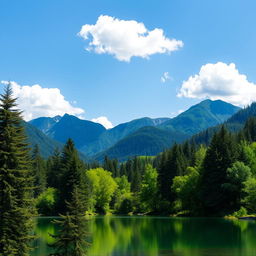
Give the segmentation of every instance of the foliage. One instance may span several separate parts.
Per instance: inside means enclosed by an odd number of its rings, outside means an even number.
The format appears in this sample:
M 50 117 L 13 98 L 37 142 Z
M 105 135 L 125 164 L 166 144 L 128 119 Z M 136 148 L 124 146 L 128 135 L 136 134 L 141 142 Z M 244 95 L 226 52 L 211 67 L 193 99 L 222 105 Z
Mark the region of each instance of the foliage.
M 248 211 L 252 213 L 256 213 L 256 178 L 251 178 L 244 182 L 244 184 L 245 186 L 243 191 L 247 194 L 246 195 L 244 198 L 243 202 L 248 210 Z
M 29 152 L 22 124 L 21 112 L 16 109 L 16 100 L 11 96 L 13 95 L 9 84 L 0 99 L 0 185 L 0 252 L 1 256 L 28 256 L 30 251 L 30 243 L 33 238 L 32 233 L 33 227 L 32 216 L 34 213 L 34 206 L 32 198 L 33 194 L 33 178 L 29 158 Z
M 46 216 L 54 216 L 56 213 L 56 203 L 58 199 L 57 198 L 57 189 L 48 187 L 42 194 L 38 195 L 40 196 L 36 199 L 36 206 L 38 210 L 38 213 L 43 215 Z
M 54 222 L 60 226 L 59 234 L 52 236 L 57 240 L 51 245 L 56 251 L 55 256 L 85 256 L 88 243 L 86 240 L 87 233 L 86 220 L 84 214 L 84 207 L 82 204 L 81 195 L 82 195 L 77 186 L 75 186 L 72 192 L 71 201 L 67 203 L 67 213 L 64 215 L 60 215 L 61 219 Z
M 141 208 L 144 212 L 148 212 L 155 211 L 157 208 L 158 199 L 157 188 L 157 177 L 158 175 L 157 170 L 150 165 L 147 165 L 144 175 L 141 188 L 140 195 Z
M 34 149 L 32 153 L 32 168 L 34 173 L 35 181 L 34 186 L 35 184 L 35 197 L 36 197 L 44 191 L 45 191 L 46 187 L 47 180 L 46 175 L 46 167 L 45 162 L 42 157 L 41 158 L 40 151 L 38 145 L 35 145 Z
M 227 168 L 231 167 L 237 158 L 237 154 L 235 142 L 231 134 L 227 131 L 224 125 L 219 132 L 215 134 L 208 149 L 207 150 L 203 165 L 203 170 L 201 179 L 200 184 L 200 195 L 203 205 L 204 214 L 208 216 L 209 215 L 223 215 L 230 210 L 230 198 L 229 194 L 225 193 L 225 189 L 222 184 L 227 183 Z
M 83 174 L 83 166 L 81 161 L 79 158 L 77 150 L 75 148 L 73 141 L 69 138 L 63 149 L 60 166 L 60 172 L 61 170 L 60 179 L 60 184 L 59 191 L 60 189 L 59 206 L 58 204 L 59 211 L 63 213 L 63 212 L 67 211 L 65 201 L 71 202 L 72 192 L 75 186 L 77 186 L 82 189 L 83 192 L 85 197 L 81 197 L 84 203 L 84 210 L 85 212 L 87 207 L 86 202 L 87 201 L 86 194 L 86 183 L 83 179 L 84 175 Z
M 247 211 L 246 208 L 242 207 L 237 211 L 235 212 L 231 215 L 237 218 L 242 217 L 247 215 Z
M 117 189 L 117 185 L 110 172 L 107 171 L 102 168 L 95 168 L 97 169 L 92 169 L 87 171 L 86 174 L 88 181 L 90 185 L 90 190 L 92 191 L 92 195 L 91 197 L 92 199 L 91 204 L 91 208 L 94 208 L 101 212 L 105 213 L 109 211 L 109 204 L 113 196 L 116 189 Z

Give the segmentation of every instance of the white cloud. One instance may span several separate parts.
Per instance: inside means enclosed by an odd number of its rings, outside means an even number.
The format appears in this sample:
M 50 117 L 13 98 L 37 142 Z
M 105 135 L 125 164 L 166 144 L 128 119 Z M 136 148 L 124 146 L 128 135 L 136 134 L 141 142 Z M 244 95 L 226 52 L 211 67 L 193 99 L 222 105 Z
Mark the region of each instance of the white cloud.
M 109 129 L 113 128 L 113 124 L 109 121 L 107 117 L 103 116 L 97 118 L 95 118 L 90 121 L 101 124 L 107 129 Z
M 62 115 L 66 113 L 80 117 L 84 114 L 84 110 L 80 108 L 74 107 L 65 99 L 58 88 L 44 88 L 37 84 L 31 86 L 27 85 L 20 85 L 12 80 L 11 85 L 13 92 L 14 97 L 18 98 L 17 100 L 18 106 L 23 112 L 23 118 L 27 121 L 39 117 L 45 116 L 49 117 L 53 117 L 57 115 Z M 1 81 L 2 84 L 8 84 L 8 81 Z
M 246 75 L 240 74 L 234 63 L 228 64 L 221 62 L 214 64 L 207 64 L 202 66 L 199 73 L 193 76 L 190 76 L 187 80 L 183 82 L 180 90 L 177 96 L 180 97 L 194 98 L 203 99 L 208 98 L 213 100 L 220 99 L 227 102 L 240 106 L 245 106 L 256 100 L 256 84 L 248 81 Z
M 90 36 L 91 40 L 87 49 L 89 51 L 93 51 L 99 54 L 107 53 L 108 54 L 113 55 L 120 61 L 130 62 L 131 57 L 135 56 L 144 58 L 148 58 L 150 55 L 158 53 L 169 53 L 178 49 L 183 46 L 183 42 L 175 39 L 170 39 L 165 36 L 163 29 L 156 28 L 150 31 L 145 26 L 145 25 L 134 20 L 122 20 L 106 15 L 100 15 L 95 25 L 88 25 L 90 24 L 83 25 L 78 35 L 87 41 Z
M 166 81 L 171 79 L 170 74 L 169 76 L 169 72 L 164 72 L 160 79 L 162 83 L 165 83 Z

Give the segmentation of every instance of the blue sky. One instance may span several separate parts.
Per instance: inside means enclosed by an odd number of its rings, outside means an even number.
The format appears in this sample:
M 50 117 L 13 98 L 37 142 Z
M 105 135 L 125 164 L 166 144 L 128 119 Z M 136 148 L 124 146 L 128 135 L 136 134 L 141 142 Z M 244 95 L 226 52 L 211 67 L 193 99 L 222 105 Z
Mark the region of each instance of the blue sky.
M 15 81 L 21 87 L 16 87 L 16 94 L 21 97 L 21 107 L 34 115 L 28 115 L 27 119 L 43 115 L 54 115 L 54 111 L 49 106 L 54 107 L 55 99 L 47 96 L 51 91 L 42 91 L 42 88 L 59 88 L 57 93 L 64 96 L 66 100 L 60 99 L 59 104 L 66 104 L 60 111 L 79 109 L 84 111 L 69 112 L 90 120 L 103 116 L 108 118 L 114 125 L 140 117 L 170 117 L 198 102 L 206 98 L 215 99 L 219 98 L 240 106 L 249 104 L 256 95 L 256 50 L 255 13 L 256 1 L 226 1 L 194 0 L 189 1 L 177 0 L 156 1 L 144 0 L 137 1 L 131 0 L 127 1 L 47 0 L 38 1 L 28 0 L 0 0 L 1 15 L 0 26 L 0 81 Z M 163 30 L 165 39 L 175 39 L 183 42 L 183 47 L 171 52 L 149 54 L 148 58 L 140 57 L 131 57 L 130 61 L 123 61 L 108 53 L 97 54 L 93 49 L 89 52 L 85 49 L 92 40 L 93 33 L 89 32 L 88 41 L 77 35 L 84 24 L 95 25 L 101 15 L 109 16 L 115 21 L 133 21 L 143 23 L 148 32 L 158 28 Z M 36 96 L 38 103 L 27 98 L 29 87 L 37 84 L 41 86 L 28 95 L 45 93 L 44 99 Z M 109 34 L 108 41 L 114 48 L 115 30 Z M 171 78 L 162 83 L 161 78 L 166 71 Z M 126 40 L 121 39 L 119 43 L 127 47 Z M 25 91 L 23 85 L 28 85 Z M 43 101 L 48 98 L 47 104 Z

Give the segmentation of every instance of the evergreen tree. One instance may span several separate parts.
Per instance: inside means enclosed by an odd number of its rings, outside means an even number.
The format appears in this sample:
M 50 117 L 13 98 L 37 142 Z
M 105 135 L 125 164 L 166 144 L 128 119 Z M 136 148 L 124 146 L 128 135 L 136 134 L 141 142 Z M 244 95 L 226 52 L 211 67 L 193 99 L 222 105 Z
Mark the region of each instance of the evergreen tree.
M 61 158 L 60 153 L 58 149 L 55 149 L 53 155 L 48 159 L 47 164 L 47 171 L 48 169 L 47 176 L 47 186 L 55 188 L 60 189 L 61 185 L 60 186 L 61 170 Z
M 235 145 L 233 136 L 228 132 L 223 125 L 219 132 L 214 135 L 209 147 L 206 153 L 206 156 L 203 165 L 203 169 L 200 186 L 200 193 L 205 215 L 221 215 L 226 214 L 229 208 L 230 200 L 230 196 L 225 189 L 226 188 L 222 185 L 228 182 L 227 177 L 227 169 L 236 161 L 237 157 L 236 145 Z
M 66 206 L 65 201 L 70 202 L 71 200 L 73 190 L 74 192 L 74 187 L 77 186 L 84 192 L 84 197 L 80 197 L 83 198 L 84 206 L 84 212 L 86 209 L 86 181 L 84 180 L 85 176 L 82 172 L 83 172 L 83 166 L 81 161 L 79 158 L 77 150 L 75 148 L 73 141 L 69 138 L 64 147 L 61 160 L 61 170 L 60 189 L 59 206 L 59 210 L 61 213 L 65 213 L 67 209 L 66 210 Z
M 140 190 L 142 180 L 142 176 L 141 172 L 142 172 L 139 162 L 138 158 L 136 157 L 135 157 L 132 162 L 133 178 L 132 176 L 131 185 L 131 191 L 134 192 L 139 192 Z
M 34 210 L 32 199 L 33 191 L 33 182 L 31 168 L 29 160 L 30 156 L 22 123 L 21 112 L 16 109 L 16 100 L 12 96 L 12 91 L 9 84 L 0 99 L 0 169 L 0 256 L 28 256 L 30 249 L 30 243 L 33 238 L 32 233 L 33 224 L 32 217 Z
M 164 200 L 168 200 L 167 201 L 170 199 L 171 187 L 172 178 L 169 173 L 169 170 L 167 164 L 168 159 L 170 156 L 170 151 L 166 151 L 162 153 L 158 170 L 158 184 L 160 197 Z
M 86 240 L 87 236 L 87 232 L 86 221 L 84 214 L 83 196 L 78 186 L 75 185 L 71 194 L 71 202 L 66 202 L 67 206 L 67 211 L 65 215 L 60 215 L 61 219 L 53 222 L 60 226 L 59 234 L 52 236 L 56 239 L 55 243 L 50 246 L 55 248 L 56 252 L 50 255 L 61 256 L 86 256 L 86 249 L 89 244 Z
M 46 182 L 47 184 L 46 177 L 46 168 L 45 163 L 40 154 L 38 145 L 35 145 L 34 149 L 32 153 L 32 166 L 34 174 L 35 180 L 35 197 L 39 196 L 41 193 L 45 191 L 46 187 Z
M 183 175 L 187 167 L 187 161 L 183 153 L 182 147 L 179 145 L 175 144 L 171 149 L 169 152 L 165 152 L 162 157 L 162 159 L 160 167 L 158 171 L 159 173 L 158 179 L 159 183 L 159 191 L 162 199 L 166 200 L 171 203 L 174 201 L 174 193 L 172 193 L 171 188 L 173 180 L 174 177 Z
M 246 122 L 243 130 L 243 134 L 246 140 L 250 142 L 255 142 L 256 140 L 256 118 L 254 117 L 249 118 Z

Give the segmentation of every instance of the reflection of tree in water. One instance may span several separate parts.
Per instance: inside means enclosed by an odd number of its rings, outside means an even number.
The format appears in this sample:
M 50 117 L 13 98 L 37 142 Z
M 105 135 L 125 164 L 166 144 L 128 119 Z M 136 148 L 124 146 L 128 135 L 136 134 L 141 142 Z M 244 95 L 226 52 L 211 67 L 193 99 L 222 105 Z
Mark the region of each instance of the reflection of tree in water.
M 198 218 L 178 218 L 132 217 L 123 217 L 108 216 L 89 219 L 89 232 L 92 236 L 92 244 L 88 251 L 88 256 L 170 256 L 233 256 L 241 255 L 246 256 L 251 256 L 255 254 L 255 247 L 256 223 L 249 221 L 234 221 L 222 219 Z M 40 248 L 35 256 L 45 256 L 46 248 L 46 242 L 51 242 L 48 233 L 56 232 L 56 228 L 46 219 L 40 219 L 37 228 L 37 235 L 41 237 L 38 244 Z
M 37 256 L 46 255 L 51 252 L 51 251 L 48 246 L 48 244 L 50 244 L 54 242 L 54 240 L 52 236 L 49 234 L 56 234 L 56 233 L 58 229 L 56 226 L 51 223 L 52 219 L 53 218 L 38 218 L 37 221 L 37 223 L 35 231 L 36 235 L 36 239 L 34 243 L 35 249 L 32 253 L 32 255 Z

